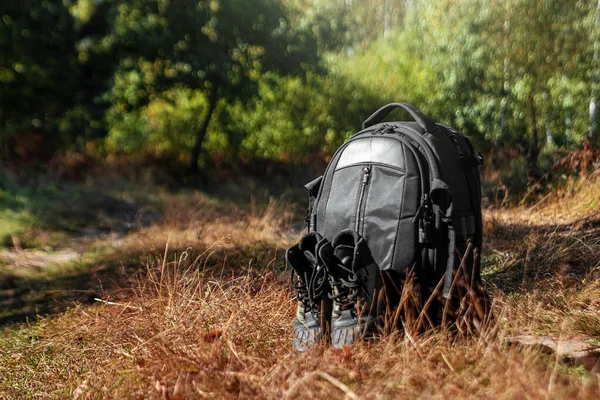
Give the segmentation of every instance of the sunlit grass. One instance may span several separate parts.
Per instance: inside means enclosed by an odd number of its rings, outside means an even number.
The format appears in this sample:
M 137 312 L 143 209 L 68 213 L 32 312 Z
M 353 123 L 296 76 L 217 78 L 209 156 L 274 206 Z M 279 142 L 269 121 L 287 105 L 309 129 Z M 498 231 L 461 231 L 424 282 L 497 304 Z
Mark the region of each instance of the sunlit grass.
M 595 211 L 579 204 L 591 201 L 600 180 L 591 179 L 565 194 L 552 195 L 534 206 L 494 210 L 485 212 L 486 237 L 484 261 L 484 278 L 493 298 L 497 327 L 475 338 L 453 337 L 440 332 L 411 337 L 396 334 L 340 351 L 321 346 L 301 355 L 291 349 L 291 323 L 296 307 L 284 266 L 283 250 L 297 239 L 289 225 L 298 212 L 285 203 L 274 201 L 241 209 L 198 192 L 164 196 L 162 220 L 127 234 L 109 255 L 101 250 L 111 246 L 110 237 L 99 242 L 85 265 L 71 267 L 97 274 L 94 305 L 75 303 L 65 312 L 46 318 L 30 319 L 30 323 L 5 326 L 0 332 L 0 397 L 11 398 L 278 398 L 577 398 L 596 398 L 600 392 L 599 376 L 590 366 L 560 359 L 542 348 L 511 345 L 512 337 L 523 335 L 580 338 L 594 344 L 600 335 L 600 226 Z M 101 275 L 101 271 L 112 266 L 114 275 Z M 51 267 L 48 272 L 60 274 L 59 267 Z

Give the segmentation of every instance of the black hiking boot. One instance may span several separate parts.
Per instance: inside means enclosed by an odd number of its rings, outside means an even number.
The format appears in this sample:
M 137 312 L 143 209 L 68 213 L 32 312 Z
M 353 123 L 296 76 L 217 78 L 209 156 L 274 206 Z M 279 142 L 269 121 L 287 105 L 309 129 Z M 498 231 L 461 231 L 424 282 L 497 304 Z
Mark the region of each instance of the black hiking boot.
M 297 296 L 298 303 L 296 316 L 293 322 L 293 346 L 296 351 L 303 352 L 315 345 L 325 338 L 329 339 L 329 323 L 331 315 L 331 301 L 328 297 L 329 284 L 326 270 L 319 261 L 318 252 L 319 247 L 329 242 L 316 233 L 311 233 L 304 236 L 298 244 L 286 250 L 286 260 L 292 268 L 291 281 Z
M 332 242 L 320 247 L 319 255 L 327 267 L 331 288 L 330 297 L 333 301 L 333 307 L 331 323 L 331 340 L 333 347 L 338 348 L 351 345 L 362 337 L 374 335 L 382 326 L 384 317 L 381 307 L 382 302 L 378 301 L 378 297 L 383 285 L 380 271 L 372 256 L 365 239 L 352 230 L 344 230 Z

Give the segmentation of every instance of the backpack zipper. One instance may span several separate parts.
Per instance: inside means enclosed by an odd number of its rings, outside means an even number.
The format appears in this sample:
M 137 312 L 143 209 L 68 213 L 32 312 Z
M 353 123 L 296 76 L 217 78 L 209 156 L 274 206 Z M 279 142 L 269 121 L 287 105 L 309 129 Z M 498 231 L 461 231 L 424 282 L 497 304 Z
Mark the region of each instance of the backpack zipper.
M 366 190 L 370 180 L 371 170 L 371 166 L 367 167 L 363 167 L 363 171 L 361 187 L 356 213 L 355 231 L 360 234 L 363 234 L 360 230 L 362 219 L 364 219 L 364 208 L 365 204 L 364 199 L 366 195 L 367 191 Z

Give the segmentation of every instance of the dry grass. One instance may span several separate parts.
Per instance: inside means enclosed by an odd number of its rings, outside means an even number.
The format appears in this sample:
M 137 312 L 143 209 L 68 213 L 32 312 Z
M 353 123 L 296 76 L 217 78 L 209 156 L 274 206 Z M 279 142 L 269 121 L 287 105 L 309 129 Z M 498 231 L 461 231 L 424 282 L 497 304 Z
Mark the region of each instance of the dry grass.
M 590 175 L 575 179 L 568 177 L 559 178 L 556 189 L 541 198 L 532 205 L 527 205 L 525 200 L 530 198 L 530 193 L 526 195 L 519 206 L 511 208 L 496 208 L 487 210 L 488 219 L 493 221 L 506 222 L 513 224 L 543 225 L 572 223 L 582 218 L 598 217 L 600 210 L 600 169 L 596 169 L 596 171 Z
M 283 272 L 283 249 L 295 239 L 287 227 L 290 219 L 282 205 L 273 202 L 266 208 L 253 207 L 248 211 L 220 207 L 203 195 L 170 198 L 164 222 L 128 236 L 122 252 L 145 250 L 145 271 L 131 279 L 131 288 L 118 298 L 107 293 L 95 306 L 77 305 L 62 315 L 3 329 L 0 350 L 0 398 L 132 398 L 136 399 L 249 398 L 476 398 L 597 398 L 600 394 L 600 373 L 572 363 L 566 363 L 541 349 L 509 346 L 508 338 L 524 334 L 582 337 L 597 341 L 600 336 L 600 238 L 597 210 L 577 206 L 600 193 L 600 179 L 596 178 L 559 200 L 546 198 L 547 206 L 486 212 L 486 278 L 491 288 L 497 327 L 475 338 L 453 337 L 441 332 L 412 337 L 391 334 L 381 340 L 338 350 L 318 347 L 302 355 L 292 352 L 290 326 L 295 309 L 287 272 Z M 548 216 L 553 207 L 561 222 Z M 560 211 L 561 203 L 570 209 Z M 594 184 L 598 191 L 588 191 Z
M 164 219 L 160 223 L 142 229 L 129 235 L 124 241 L 122 251 L 133 253 L 162 254 L 167 244 L 170 248 L 180 252 L 185 251 L 195 258 L 207 248 L 211 257 L 205 257 L 203 266 L 219 267 L 224 263 L 231 267 L 238 268 L 258 265 L 263 267 L 275 258 L 275 254 L 285 248 L 290 241 L 292 235 L 289 228 L 295 209 L 272 199 L 267 205 L 260 206 L 253 204 L 246 210 L 240 209 L 232 204 L 221 204 L 202 193 L 196 192 L 186 195 L 166 195 L 164 201 Z

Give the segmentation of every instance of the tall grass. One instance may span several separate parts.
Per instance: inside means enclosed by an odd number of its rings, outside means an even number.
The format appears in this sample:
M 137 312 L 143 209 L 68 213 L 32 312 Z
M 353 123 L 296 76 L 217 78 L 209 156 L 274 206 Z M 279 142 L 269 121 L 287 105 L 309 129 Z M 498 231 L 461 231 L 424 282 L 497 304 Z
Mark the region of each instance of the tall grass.
M 485 278 L 492 295 L 495 324 L 481 334 L 469 336 L 450 335 L 442 331 L 407 336 L 394 331 L 377 340 L 338 350 L 322 345 L 300 355 L 291 349 L 291 323 L 296 309 L 287 271 L 283 271 L 283 249 L 297 238 L 289 232 L 287 208 L 276 202 L 247 210 L 221 209 L 204 196 L 173 198 L 163 223 L 132 234 L 122 251 L 147 250 L 144 270 L 130 279 L 132 283 L 125 296 L 115 297 L 108 292 L 93 306 L 76 305 L 61 316 L 3 328 L 0 350 L 0 398 L 133 398 L 137 399 L 248 398 L 418 398 L 597 398 L 600 394 L 600 365 L 594 365 L 595 359 L 566 360 L 541 346 L 515 345 L 515 337 L 525 335 L 548 335 L 557 339 L 578 338 L 600 346 L 600 223 L 595 210 L 579 206 L 598 193 L 588 189 L 600 181 L 594 179 L 565 196 L 545 199 L 547 205 L 504 210 L 486 210 Z M 548 215 L 560 215 L 559 221 Z

